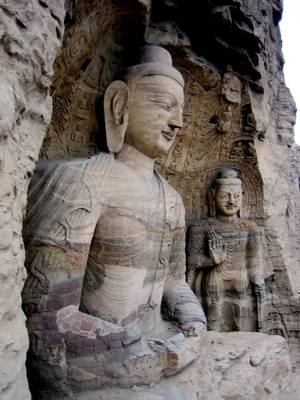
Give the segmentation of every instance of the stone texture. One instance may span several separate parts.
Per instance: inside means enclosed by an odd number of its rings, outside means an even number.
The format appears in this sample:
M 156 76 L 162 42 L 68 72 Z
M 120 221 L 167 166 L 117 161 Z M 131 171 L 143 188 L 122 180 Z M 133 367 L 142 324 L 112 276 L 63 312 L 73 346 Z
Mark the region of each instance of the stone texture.
M 241 180 L 238 176 L 237 171 L 229 168 L 220 169 L 214 182 L 208 193 L 210 217 L 197 224 L 190 226 L 187 235 L 187 280 L 189 284 L 200 299 L 206 313 L 209 330 L 228 332 L 229 331 L 259 331 L 263 330 L 265 286 L 264 277 L 265 273 L 261 250 L 262 237 L 255 223 L 240 217 L 243 213 L 241 208 L 243 195 Z
M 168 378 L 159 384 L 154 383 L 147 386 L 134 385 L 130 389 L 114 388 L 105 388 L 100 391 L 90 392 L 78 398 L 84 400 L 125 400 L 129 399 L 138 400 L 254 400 L 281 399 L 281 393 L 287 389 L 291 367 L 286 343 L 284 339 L 278 336 L 270 336 L 258 333 L 221 333 L 209 332 L 204 335 L 199 358 L 194 364 L 188 367 L 177 376 Z
M 287 337 L 298 335 L 299 281 L 298 267 L 299 241 L 298 213 L 299 194 L 296 161 L 296 149 L 293 143 L 293 126 L 295 122 L 295 105 L 284 83 L 280 33 L 278 24 L 282 10 L 282 2 L 264 0 L 258 4 L 245 0 L 229 1 L 203 2 L 201 13 L 195 12 L 196 2 L 187 7 L 179 1 L 155 1 L 150 12 L 149 3 L 135 1 L 131 5 L 97 2 L 89 8 L 78 0 L 70 13 L 71 24 L 66 26 L 66 37 L 60 57 L 56 60 L 53 87 L 54 110 L 51 123 L 43 145 L 41 158 L 51 158 L 86 156 L 106 148 L 104 129 L 97 107 L 97 98 L 120 68 L 129 61 L 140 44 L 145 42 L 165 46 L 172 52 L 174 63 L 185 78 L 185 94 L 184 125 L 167 157 L 158 157 L 156 168 L 183 197 L 187 225 L 196 224 L 208 216 L 207 193 L 219 167 L 227 165 L 240 171 L 244 191 L 243 204 L 243 216 L 255 222 L 261 231 L 263 259 L 267 290 L 265 310 L 264 332 L 278 333 Z M 124 29 L 119 15 L 125 16 L 131 29 Z M 95 17 L 105 7 L 107 14 L 101 13 L 101 25 Z
M 25 362 L 28 341 L 24 315 L 21 309 L 21 292 L 26 274 L 23 264 L 25 255 L 22 237 L 22 220 L 24 215 L 28 182 L 34 168 L 45 132 L 51 116 L 51 98 L 49 92 L 53 70 L 53 63 L 60 45 L 64 30 L 64 2 L 59 0 L 51 1 L 26 1 L 26 7 L 23 1 L 0 1 L 0 61 L 1 71 L 0 86 L 1 90 L 0 109 L 0 174 L 1 178 L 0 195 L 0 278 L 1 285 L 0 308 L 0 397 L 4 400 L 24 400 L 30 398 L 26 377 Z
M 267 284 L 265 332 L 278 333 L 288 338 L 290 343 L 297 342 L 299 335 L 299 256 L 300 252 L 299 229 L 300 214 L 299 203 L 299 151 L 293 142 L 293 127 L 295 119 L 295 106 L 284 83 L 280 33 L 278 25 L 282 10 L 282 1 L 276 0 L 255 2 L 248 0 L 201 2 L 201 13 L 197 1 L 192 1 L 189 6 L 179 1 L 142 1 L 115 2 L 107 0 L 87 2 L 82 0 L 68 1 L 68 12 L 63 25 L 65 13 L 63 1 L 26 1 L 26 8 L 21 0 L 1 1 L 0 9 L 1 31 L 1 94 L 0 142 L 1 202 L 1 289 L 1 367 L 0 388 L 4 399 L 26 398 L 24 362 L 27 343 L 23 315 L 20 310 L 20 293 L 24 277 L 23 261 L 24 257 L 21 234 L 28 179 L 32 171 L 51 113 L 51 101 L 49 90 L 53 62 L 65 29 L 64 44 L 54 66 L 55 71 L 52 90 L 54 108 L 51 122 L 41 153 L 41 158 L 61 158 L 91 155 L 105 146 L 103 127 L 96 116 L 97 100 L 118 70 L 131 58 L 137 47 L 146 42 L 166 46 L 171 52 L 176 65 L 182 72 L 186 81 L 185 127 L 169 156 L 157 160 L 157 168 L 182 195 L 187 213 L 187 223 L 197 223 L 207 215 L 207 204 L 205 196 L 219 166 L 225 164 L 240 170 L 245 187 L 244 208 L 248 217 L 259 225 L 265 232 L 264 253 L 267 275 Z
M 183 100 L 183 77 L 173 66 L 170 54 L 160 46 L 144 46 L 140 51 L 139 62 L 124 71 L 123 80 L 112 81 L 104 93 L 104 108 L 107 144 L 111 154 L 102 152 L 92 157 L 69 161 L 41 162 L 38 166 L 29 188 L 27 213 L 24 228 L 28 277 L 23 290 L 23 306 L 27 317 L 30 342 L 27 365 L 31 378 L 31 388 L 35 398 L 42 399 L 62 394 L 68 396 L 107 384 L 128 386 L 137 383 L 146 384 L 177 373 L 196 359 L 200 338 L 192 338 L 206 329 L 206 320 L 202 307 L 186 281 L 184 209 L 180 195 L 154 170 L 155 156 L 168 153 L 182 124 Z

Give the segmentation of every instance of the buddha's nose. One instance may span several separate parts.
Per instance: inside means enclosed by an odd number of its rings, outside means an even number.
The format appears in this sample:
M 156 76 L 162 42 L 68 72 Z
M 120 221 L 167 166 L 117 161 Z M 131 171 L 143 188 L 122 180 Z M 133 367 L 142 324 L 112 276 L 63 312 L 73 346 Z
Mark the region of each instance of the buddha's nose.
M 174 130 L 178 130 L 183 128 L 182 113 L 177 111 L 176 114 L 174 111 L 174 113 L 170 119 L 168 124 L 171 129 Z

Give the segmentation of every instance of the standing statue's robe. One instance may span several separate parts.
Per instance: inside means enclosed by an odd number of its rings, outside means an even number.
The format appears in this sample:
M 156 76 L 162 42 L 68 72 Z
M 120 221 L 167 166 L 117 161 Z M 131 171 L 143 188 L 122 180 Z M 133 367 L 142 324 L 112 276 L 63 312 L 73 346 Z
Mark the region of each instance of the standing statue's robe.
M 191 226 L 188 231 L 188 243 L 187 247 L 188 261 L 188 279 L 195 292 L 201 301 L 205 310 L 208 322 L 208 329 L 219 331 L 256 331 L 261 321 L 260 306 L 254 292 L 255 285 L 262 286 L 264 282 L 263 265 L 260 250 L 260 233 L 255 223 L 251 221 L 238 219 L 236 222 L 230 223 L 223 222 L 215 218 L 211 218 L 198 225 Z M 226 254 L 226 259 L 219 265 L 215 265 L 209 254 L 209 241 L 215 238 L 222 240 Z

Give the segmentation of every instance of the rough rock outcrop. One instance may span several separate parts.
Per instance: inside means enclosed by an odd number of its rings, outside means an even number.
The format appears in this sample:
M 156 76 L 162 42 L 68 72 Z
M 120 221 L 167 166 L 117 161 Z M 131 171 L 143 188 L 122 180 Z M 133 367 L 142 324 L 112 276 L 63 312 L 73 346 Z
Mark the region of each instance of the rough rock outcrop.
M 64 1 L 58 0 L 49 2 L 32 0 L 24 2 L 15 0 L 11 1 L 2 1 L 0 5 L 0 59 L 1 71 L 0 86 L 1 90 L 0 109 L 0 255 L 0 283 L 1 287 L 0 302 L 0 398 L 4 400 L 12 399 L 25 400 L 30 399 L 25 368 L 25 360 L 28 343 L 28 337 L 25 325 L 25 318 L 21 308 L 21 292 L 26 274 L 23 266 L 25 253 L 22 238 L 22 220 L 25 212 L 27 188 L 52 111 L 49 90 L 53 72 L 53 64 L 64 33 Z
M 116 388 L 107 388 L 100 391 L 85 393 L 84 397 L 79 396 L 79 400 L 125 400 L 130 399 L 141 400 L 265 400 L 273 398 L 286 389 L 291 366 L 289 361 L 287 345 L 284 339 L 277 336 L 269 336 L 258 333 L 221 333 L 209 332 L 204 335 L 201 352 L 198 360 L 179 375 L 169 378 L 158 384 L 153 383 L 148 386 L 135 385 L 128 389 Z

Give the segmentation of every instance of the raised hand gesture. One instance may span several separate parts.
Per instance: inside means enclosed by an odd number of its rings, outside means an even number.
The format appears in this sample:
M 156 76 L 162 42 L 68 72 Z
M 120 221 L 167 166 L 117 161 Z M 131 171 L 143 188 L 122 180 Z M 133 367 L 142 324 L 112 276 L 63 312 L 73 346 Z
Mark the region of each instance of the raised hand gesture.
M 223 238 L 220 234 L 217 234 L 213 229 L 209 229 L 209 236 L 210 238 L 208 239 L 209 253 L 210 257 L 216 265 L 220 265 L 221 263 L 225 261 L 227 255 L 226 252 L 226 244 Z

